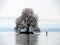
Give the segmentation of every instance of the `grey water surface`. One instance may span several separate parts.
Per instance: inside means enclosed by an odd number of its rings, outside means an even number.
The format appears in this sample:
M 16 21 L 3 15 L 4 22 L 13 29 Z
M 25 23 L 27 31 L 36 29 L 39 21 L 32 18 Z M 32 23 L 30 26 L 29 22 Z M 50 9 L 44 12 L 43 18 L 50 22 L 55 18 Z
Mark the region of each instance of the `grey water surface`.
M 43 32 L 35 34 L 28 34 L 30 35 L 24 34 L 18 34 L 14 32 L 0 32 L 0 45 L 60 45 L 60 32 L 50 32 L 46 33 L 48 34 L 47 37 L 45 32 Z

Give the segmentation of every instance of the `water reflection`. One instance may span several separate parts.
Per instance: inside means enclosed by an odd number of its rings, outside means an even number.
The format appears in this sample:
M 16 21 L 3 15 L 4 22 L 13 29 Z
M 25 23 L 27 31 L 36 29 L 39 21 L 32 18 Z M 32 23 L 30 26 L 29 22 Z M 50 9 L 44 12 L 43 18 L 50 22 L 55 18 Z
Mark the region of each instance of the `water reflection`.
M 0 32 L 0 45 L 16 45 L 16 38 L 14 33 L 10 32 Z
M 37 35 L 33 34 L 25 35 L 27 34 L 18 34 L 11 32 L 4 32 L 2 33 L 1 31 L 0 36 L 0 45 L 37 45 L 37 39 L 38 39 Z
M 17 34 L 13 32 L 0 32 L 0 45 L 60 45 L 60 35 L 59 37 L 60 33 L 60 32 L 58 33 L 59 32 L 54 32 L 52 33 L 53 32 L 47 33 L 50 35 L 46 36 L 46 33 L 34 34 L 27 35 L 25 34 Z
M 28 35 L 24 34 L 16 34 L 16 44 L 19 45 L 37 45 L 37 39 L 38 39 L 37 35 L 31 34 Z

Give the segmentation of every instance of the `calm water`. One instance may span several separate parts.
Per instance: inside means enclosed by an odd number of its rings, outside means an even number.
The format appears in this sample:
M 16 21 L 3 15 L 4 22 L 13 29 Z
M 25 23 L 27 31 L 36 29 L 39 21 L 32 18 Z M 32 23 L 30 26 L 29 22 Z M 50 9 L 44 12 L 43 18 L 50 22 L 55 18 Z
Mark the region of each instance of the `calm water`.
M 41 34 L 32 34 L 28 35 L 24 34 L 17 34 L 14 32 L 0 32 L 0 45 L 60 45 L 60 33 L 58 32 L 48 32 L 48 36 L 47 37 L 45 32 L 43 32 L 39 33 Z

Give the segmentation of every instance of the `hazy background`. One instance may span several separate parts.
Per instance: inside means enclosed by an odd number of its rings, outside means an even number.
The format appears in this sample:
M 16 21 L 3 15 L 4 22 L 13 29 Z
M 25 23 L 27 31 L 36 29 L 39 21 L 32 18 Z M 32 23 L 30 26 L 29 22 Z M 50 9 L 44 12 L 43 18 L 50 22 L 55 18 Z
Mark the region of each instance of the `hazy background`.
M 54 31 L 59 32 L 60 30 L 60 0 L 0 0 L 0 31 L 10 31 L 8 32 L 13 31 L 15 30 L 13 30 L 15 26 L 15 22 L 16 18 L 20 16 L 22 11 L 22 9 L 27 8 L 31 8 L 36 12 L 34 13 L 38 14 L 38 25 L 42 31 Z

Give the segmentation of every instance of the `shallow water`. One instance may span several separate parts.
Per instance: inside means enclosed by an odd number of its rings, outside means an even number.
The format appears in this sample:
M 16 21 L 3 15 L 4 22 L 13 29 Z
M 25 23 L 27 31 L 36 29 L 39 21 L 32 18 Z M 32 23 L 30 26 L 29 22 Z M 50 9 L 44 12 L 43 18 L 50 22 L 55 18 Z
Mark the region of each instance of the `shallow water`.
M 60 33 L 58 32 L 49 32 L 47 36 L 46 37 L 46 33 L 44 32 L 42 32 L 38 34 L 32 34 L 28 35 L 24 34 L 17 34 L 14 32 L 0 32 L 0 45 L 60 45 Z

